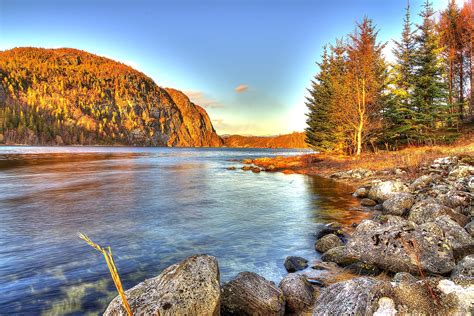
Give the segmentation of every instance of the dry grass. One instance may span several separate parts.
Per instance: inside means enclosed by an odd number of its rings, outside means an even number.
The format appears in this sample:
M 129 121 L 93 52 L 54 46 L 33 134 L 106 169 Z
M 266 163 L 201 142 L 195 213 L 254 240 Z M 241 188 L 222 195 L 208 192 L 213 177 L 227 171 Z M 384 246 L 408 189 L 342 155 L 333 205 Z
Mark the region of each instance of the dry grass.
M 364 154 L 359 157 L 351 157 L 342 155 L 326 154 L 311 154 L 289 157 L 260 158 L 250 161 L 260 167 L 266 168 L 271 165 L 275 166 L 275 171 L 282 171 L 286 173 L 292 173 L 315 174 L 325 176 L 341 171 L 361 168 L 375 171 L 386 170 L 396 168 L 401 168 L 407 171 L 407 177 L 414 177 L 418 175 L 420 167 L 432 162 L 436 158 L 453 155 L 474 155 L 474 141 L 466 137 L 464 140 L 452 145 L 436 146 L 409 147 L 399 151 L 380 151 L 376 153 L 368 153 Z
M 93 242 L 90 238 L 80 232 L 78 236 L 93 248 L 102 253 L 106 261 L 109 270 L 117 290 L 122 300 L 124 308 L 129 316 L 133 315 L 129 304 L 122 286 L 120 278 L 113 258 L 112 252 L 110 247 L 105 248 Z

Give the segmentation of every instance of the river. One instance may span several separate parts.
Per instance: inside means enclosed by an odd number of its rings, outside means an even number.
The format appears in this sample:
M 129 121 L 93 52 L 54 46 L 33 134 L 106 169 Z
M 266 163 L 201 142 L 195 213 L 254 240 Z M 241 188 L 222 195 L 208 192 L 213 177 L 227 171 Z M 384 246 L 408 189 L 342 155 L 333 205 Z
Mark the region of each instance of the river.
M 62 314 L 76 315 L 101 313 L 116 293 L 103 257 L 77 237 L 79 231 L 84 233 L 99 244 L 111 247 L 125 288 L 129 288 L 146 278 L 158 275 L 164 268 L 193 254 L 206 253 L 217 257 L 221 273 L 221 282 L 225 282 L 241 271 L 253 271 L 277 283 L 286 273 L 282 264 L 287 255 L 298 255 L 313 260 L 320 256 L 314 251 L 314 232 L 317 224 L 336 221 L 350 223 L 361 215 L 348 187 L 319 177 L 262 172 L 258 174 L 240 170 L 242 159 L 266 156 L 302 154 L 302 150 L 241 149 L 131 148 L 125 147 L 0 147 L 0 314 Z M 225 170 L 230 166 L 237 166 L 235 171 Z

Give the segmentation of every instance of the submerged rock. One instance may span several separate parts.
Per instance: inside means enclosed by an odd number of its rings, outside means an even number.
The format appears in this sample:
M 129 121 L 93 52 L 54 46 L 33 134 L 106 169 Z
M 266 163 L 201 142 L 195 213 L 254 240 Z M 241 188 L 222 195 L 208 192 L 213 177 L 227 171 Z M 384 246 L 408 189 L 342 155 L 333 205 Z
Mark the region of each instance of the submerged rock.
M 331 249 L 336 247 L 343 246 L 343 242 L 341 240 L 337 235 L 333 234 L 328 234 L 319 239 L 315 244 L 315 249 L 320 252 L 324 253 Z
M 172 265 L 166 269 L 157 277 L 145 280 L 129 290 L 125 292 L 132 311 L 136 315 L 218 315 L 220 310 L 220 304 L 221 298 L 218 263 L 215 257 L 204 255 L 192 256 L 177 264 Z M 118 295 L 109 305 L 104 314 L 105 315 L 128 315 L 122 305 L 122 301 Z
M 401 192 L 407 192 L 407 187 L 400 181 L 394 181 L 388 180 L 390 181 L 385 181 L 373 184 L 368 194 L 368 198 L 379 202 L 383 202 L 391 197 L 394 193 Z
M 297 314 L 306 310 L 313 304 L 314 300 L 313 294 L 314 290 L 310 283 L 306 279 L 303 275 L 297 274 L 289 274 L 283 278 L 279 285 L 279 286 L 283 293 L 285 298 L 286 304 L 285 312 L 290 313 Z
M 302 270 L 308 267 L 308 262 L 309 261 L 304 258 L 296 256 L 287 256 L 285 260 L 284 265 L 287 271 L 290 272 L 295 272 L 301 270 Z
M 358 226 L 351 239 L 346 246 L 349 254 L 361 261 L 366 263 L 375 265 L 384 270 L 395 272 L 408 272 L 414 274 L 419 274 L 420 268 L 429 273 L 442 274 L 450 272 L 454 267 L 454 261 L 452 249 L 445 239 L 428 231 L 425 231 L 419 228 L 413 223 L 400 218 L 395 222 L 386 221 L 385 225 L 371 220 L 364 220 Z
M 251 272 L 241 272 L 232 280 L 226 283 L 222 288 L 222 296 L 221 311 L 222 315 L 283 315 L 285 311 L 285 302 L 283 293 L 274 283 L 269 281 L 255 273 Z

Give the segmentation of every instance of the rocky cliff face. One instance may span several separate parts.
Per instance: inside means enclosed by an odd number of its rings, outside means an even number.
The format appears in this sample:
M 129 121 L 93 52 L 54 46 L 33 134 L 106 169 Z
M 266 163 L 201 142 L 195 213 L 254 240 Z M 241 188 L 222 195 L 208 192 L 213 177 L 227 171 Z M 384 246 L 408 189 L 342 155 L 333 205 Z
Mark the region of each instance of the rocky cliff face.
M 188 97 L 178 90 L 162 88 L 155 84 L 152 79 L 128 66 L 112 60 L 75 49 L 17 48 L 0 52 L 0 142 L 13 144 L 50 145 L 100 144 L 109 145 L 119 144 L 126 145 L 155 146 L 216 147 L 223 145 L 221 138 L 217 135 L 205 110 L 191 102 Z

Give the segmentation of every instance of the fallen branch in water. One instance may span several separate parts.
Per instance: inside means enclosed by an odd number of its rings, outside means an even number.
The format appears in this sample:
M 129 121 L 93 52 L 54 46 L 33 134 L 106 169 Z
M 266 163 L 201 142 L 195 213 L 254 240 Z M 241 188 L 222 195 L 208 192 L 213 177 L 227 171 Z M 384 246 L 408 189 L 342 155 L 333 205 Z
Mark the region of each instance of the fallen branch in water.
M 113 257 L 112 252 L 110 247 L 104 248 L 99 245 L 95 243 L 88 237 L 85 234 L 79 233 L 79 237 L 83 240 L 93 248 L 102 253 L 106 261 L 109 270 L 116 288 L 122 300 L 124 308 L 129 316 L 133 315 L 129 304 L 122 286 L 121 282 Z

